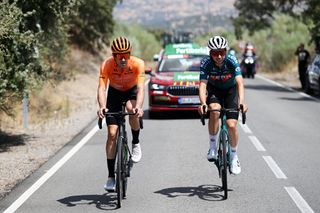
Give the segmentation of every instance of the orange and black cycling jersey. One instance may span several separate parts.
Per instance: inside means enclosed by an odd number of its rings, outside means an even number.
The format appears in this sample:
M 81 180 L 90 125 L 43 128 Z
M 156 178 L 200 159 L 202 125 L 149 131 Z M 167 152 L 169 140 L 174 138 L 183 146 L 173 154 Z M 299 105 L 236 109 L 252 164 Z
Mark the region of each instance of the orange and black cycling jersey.
M 106 86 L 107 84 L 109 79 L 109 85 L 114 88 L 120 91 L 126 91 L 131 88 L 140 83 L 143 83 L 145 79 L 145 72 L 144 61 L 136 57 L 132 56 L 130 56 L 130 58 L 127 63 L 127 68 L 124 70 L 119 69 L 116 63 L 114 58 L 112 57 L 107 58 L 101 65 L 100 68 L 100 76 L 99 81 L 101 82 L 102 81 Z

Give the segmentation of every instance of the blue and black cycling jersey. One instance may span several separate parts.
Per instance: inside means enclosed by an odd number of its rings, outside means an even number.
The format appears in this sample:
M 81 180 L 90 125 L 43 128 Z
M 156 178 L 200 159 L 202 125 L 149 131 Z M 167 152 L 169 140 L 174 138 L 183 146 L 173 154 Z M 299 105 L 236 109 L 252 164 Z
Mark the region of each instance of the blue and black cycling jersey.
M 200 71 L 200 80 L 208 80 L 208 84 L 209 83 L 213 86 L 220 89 L 227 89 L 232 87 L 236 84 L 235 77 L 241 75 L 241 72 L 239 64 L 236 58 L 232 55 L 227 55 L 221 67 L 216 66 L 213 60 L 210 56 L 205 57 L 201 60 Z

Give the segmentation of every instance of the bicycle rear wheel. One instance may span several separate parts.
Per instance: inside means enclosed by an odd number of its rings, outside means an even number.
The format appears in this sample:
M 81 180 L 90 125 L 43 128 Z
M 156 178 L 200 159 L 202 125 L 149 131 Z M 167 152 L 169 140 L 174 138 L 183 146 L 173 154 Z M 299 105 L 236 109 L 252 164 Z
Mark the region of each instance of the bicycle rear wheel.
M 117 144 L 117 161 L 116 166 L 117 164 L 116 175 L 116 182 L 117 200 L 117 207 L 120 208 L 121 206 L 121 201 L 123 197 L 123 184 L 122 180 L 123 180 L 122 174 L 123 176 L 122 163 L 122 154 L 123 152 L 122 147 L 123 149 L 122 144 L 121 137 L 118 137 Z
M 227 199 L 228 195 L 227 177 L 227 136 L 225 132 L 223 130 L 221 133 L 221 144 L 222 148 L 221 161 L 222 165 L 220 166 L 221 170 L 222 190 L 223 188 L 224 194 L 224 199 Z

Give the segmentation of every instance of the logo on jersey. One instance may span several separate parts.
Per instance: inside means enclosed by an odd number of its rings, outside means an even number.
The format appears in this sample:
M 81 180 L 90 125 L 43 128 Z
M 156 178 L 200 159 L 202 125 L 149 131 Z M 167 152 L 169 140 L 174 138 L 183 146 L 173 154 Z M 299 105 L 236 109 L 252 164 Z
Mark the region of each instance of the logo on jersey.
M 225 75 L 211 76 L 210 75 L 210 79 L 214 81 L 220 81 L 225 82 L 232 78 L 232 75 L 229 73 Z

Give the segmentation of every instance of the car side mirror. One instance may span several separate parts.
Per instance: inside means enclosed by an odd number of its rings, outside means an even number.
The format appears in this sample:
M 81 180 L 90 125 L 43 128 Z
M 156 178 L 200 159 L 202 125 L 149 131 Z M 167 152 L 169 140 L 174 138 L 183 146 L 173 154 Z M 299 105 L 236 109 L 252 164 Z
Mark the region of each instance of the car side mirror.
M 145 72 L 147 74 L 152 76 L 153 75 L 152 70 L 152 68 L 150 67 L 146 69 Z

